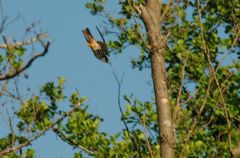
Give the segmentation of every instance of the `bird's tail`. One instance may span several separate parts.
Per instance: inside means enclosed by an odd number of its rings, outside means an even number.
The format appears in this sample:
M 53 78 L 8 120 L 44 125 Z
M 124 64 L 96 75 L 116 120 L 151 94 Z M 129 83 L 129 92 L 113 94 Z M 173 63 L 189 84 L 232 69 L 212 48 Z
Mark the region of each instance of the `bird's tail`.
M 88 43 L 92 38 L 93 40 L 93 37 L 89 29 L 87 28 L 86 28 L 83 30 L 82 31 Z

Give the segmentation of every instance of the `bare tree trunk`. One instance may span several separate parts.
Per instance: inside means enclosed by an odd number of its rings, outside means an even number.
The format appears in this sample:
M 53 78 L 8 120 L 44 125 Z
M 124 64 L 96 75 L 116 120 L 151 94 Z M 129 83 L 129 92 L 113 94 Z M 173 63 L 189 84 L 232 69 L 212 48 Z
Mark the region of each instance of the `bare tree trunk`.
M 169 103 L 167 84 L 166 73 L 163 55 L 163 51 L 165 48 L 166 39 L 161 35 L 160 30 L 160 23 L 161 15 L 160 8 L 162 4 L 160 0 L 147 0 L 145 6 L 140 5 L 141 16 L 144 23 L 147 31 L 149 44 L 151 48 L 151 58 L 152 76 L 154 88 L 156 103 L 157 109 L 158 121 L 160 141 L 160 148 L 161 158 L 174 158 L 175 156 L 174 147 L 176 142 L 171 119 L 171 111 Z

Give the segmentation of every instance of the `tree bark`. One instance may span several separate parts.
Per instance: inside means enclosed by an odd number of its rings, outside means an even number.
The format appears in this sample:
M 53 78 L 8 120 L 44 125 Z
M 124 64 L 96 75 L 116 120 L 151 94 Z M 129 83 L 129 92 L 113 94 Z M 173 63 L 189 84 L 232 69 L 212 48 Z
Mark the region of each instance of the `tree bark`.
M 159 132 L 160 140 L 160 152 L 161 158 L 175 158 L 175 152 L 174 148 L 176 143 L 175 135 L 173 131 L 171 116 L 171 110 L 169 102 L 166 73 L 163 55 L 163 52 L 165 48 L 166 42 L 166 38 L 161 34 L 160 29 L 160 23 L 161 15 L 160 8 L 162 4 L 160 0 L 147 0 L 145 6 L 140 5 L 141 17 L 146 28 L 147 33 L 148 37 L 148 41 L 151 49 L 150 54 L 151 52 L 151 60 L 152 76 L 154 88 L 156 103 L 158 119 Z

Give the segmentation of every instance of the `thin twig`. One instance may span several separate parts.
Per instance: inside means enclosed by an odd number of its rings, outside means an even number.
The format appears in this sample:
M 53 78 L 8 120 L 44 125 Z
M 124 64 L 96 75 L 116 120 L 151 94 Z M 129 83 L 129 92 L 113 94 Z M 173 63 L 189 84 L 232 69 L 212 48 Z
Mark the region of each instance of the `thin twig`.
M 240 34 L 240 27 L 239 23 L 236 18 L 237 17 L 233 16 L 233 19 L 236 24 L 236 28 L 237 32 L 235 38 L 234 38 L 229 50 L 228 51 L 221 59 L 218 60 L 221 61 L 217 64 L 220 65 L 222 60 L 223 62 L 231 53 L 233 49 L 239 38 Z M 216 68 L 215 73 L 217 73 L 217 69 Z
M 141 122 L 142 121 L 144 129 L 144 136 L 146 141 L 146 145 L 150 153 L 150 157 L 153 158 L 154 158 L 154 156 L 151 146 L 150 142 L 148 138 L 146 125 L 145 120 L 140 118 Z
M 194 119 L 192 124 L 187 135 L 186 135 L 184 139 L 183 137 L 184 142 L 183 143 L 187 142 L 193 134 L 197 123 L 197 121 L 200 117 L 200 116 L 202 113 L 204 109 L 207 102 L 208 96 L 209 98 L 209 93 L 212 81 L 213 81 L 213 79 L 211 76 L 208 81 L 208 86 L 207 88 L 205 97 L 201 106 L 198 112 L 197 113 L 197 117 Z M 184 157 L 184 153 L 186 149 L 187 148 L 183 148 L 179 156 L 179 158 L 183 158 Z
M 126 129 L 130 139 L 132 143 L 137 151 L 139 157 L 141 157 L 141 153 L 136 142 L 134 140 L 132 136 L 129 128 L 126 121 L 125 120 L 124 114 L 123 110 L 121 106 L 121 87 L 123 83 L 123 79 L 124 75 L 123 73 L 121 80 L 119 81 L 117 74 L 113 71 L 112 70 L 113 74 L 113 75 L 117 83 L 118 87 L 118 97 L 117 102 L 118 100 L 118 105 L 121 115 L 122 120 L 124 125 Z
M 164 11 L 161 16 L 159 21 L 160 21 L 161 24 L 162 22 L 162 21 L 166 14 L 169 10 L 172 3 L 172 0 L 169 0 L 164 10 Z
M 71 145 L 72 146 L 76 147 L 82 150 L 91 155 L 96 155 L 95 151 L 93 151 L 89 149 L 87 149 L 87 148 L 83 146 L 78 144 L 79 143 L 76 143 L 70 139 L 62 132 L 57 128 L 54 128 L 53 126 L 53 131 L 64 141 Z
M 4 95 L 13 99 L 17 100 L 21 105 L 25 103 L 24 102 L 20 97 L 21 96 L 16 96 L 16 95 L 12 93 L 7 90 L 6 89 Z
M 180 102 L 182 93 L 183 83 L 184 85 L 185 72 L 185 68 L 187 63 L 187 59 L 185 59 L 185 62 L 184 60 L 181 72 L 181 78 L 180 82 L 181 80 L 180 86 L 178 91 L 177 102 L 176 100 L 176 105 L 173 118 L 173 121 L 176 125 L 177 116 L 178 118 L 178 113 L 180 109 Z
M 227 139 L 229 151 L 230 151 L 231 145 L 231 132 L 230 134 L 231 127 L 231 123 L 230 121 L 228 112 L 223 95 L 220 85 L 213 67 L 211 61 L 210 55 L 207 47 L 205 41 L 204 36 L 204 32 L 203 32 L 204 30 L 203 25 L 201 21 L 200 3 L 200 1 L 199 0 L 197 2 L 198 15 L 200 26 L 200 27 L 202 42 L 205 54 L 207 58 L 208 65 L 209 65 L 210 72 L 212 73 L 214 80 L 217 86 L 218 90 L 220 94 L 220 100 L 222 105 L 221 105 L 223 109 L 225 118 L 226 118 L 228 132 L 227 136 L 228 134 L 228 139 Z
M 148 53 L 150 52 L 150 45 L 149 47 L 148 42 L 147 44 L 144 37 L 144 33 L 143 35 L 141 28 L 139 27 L 141 26 L 137 21 L 137 19 L 135 15 L 134 14 L 134 8 L 137 8 L 135 7 L 134 6 L 134 2 L 132 7 L 132 5 L 131 5 L 129 1 L 128 1 L 130 8 L 131 6 L 131 12 L 132 10 L 131 14 L 133 18 L 134 22 L 137 27 L 138 34 L 140 35 L 141 39 L 143 42 L 145 51 Z

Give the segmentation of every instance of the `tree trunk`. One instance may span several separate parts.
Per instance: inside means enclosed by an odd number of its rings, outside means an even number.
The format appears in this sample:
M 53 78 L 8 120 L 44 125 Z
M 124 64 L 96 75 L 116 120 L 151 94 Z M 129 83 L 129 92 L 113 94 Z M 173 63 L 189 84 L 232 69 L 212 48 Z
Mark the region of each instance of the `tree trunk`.
M 171 120 L 171 108 L 170 110 L 168 95 L 167 86 L 165 74 L 164 59 L 161 53 L 159 52 L 152 52 L 151 62 L 152 64 L 152 76 L 154 88 L 156 103 L 157 109 L 158 121 L 160 140 L 160 146 L 161 158 L 173 158 L 174 156 L 175 136 L 174 138 L 173 128 Z
M 166 72 L 165 67 L 163 55 L 163 51 L 165 48 L 166 39 L 161 35 L 160 31 L 160 27 L 161 11 L 160 13 L 161 1 L 159 0 L 147 0 L 145 6 L 141 5 L 139 9 L 141 10 L 141 16 L 147 31 L 149 44 L 151 49 L 151 60 L 152 76 L 154 88 L 156 103 L 158 119 L 159 132 L 160 140 L 160 150 L 161 158 L 174 158 L 175 154 L 174 149 L 176 142 L 171 119 L 171 111 L 169 103 L 167 84 Z

